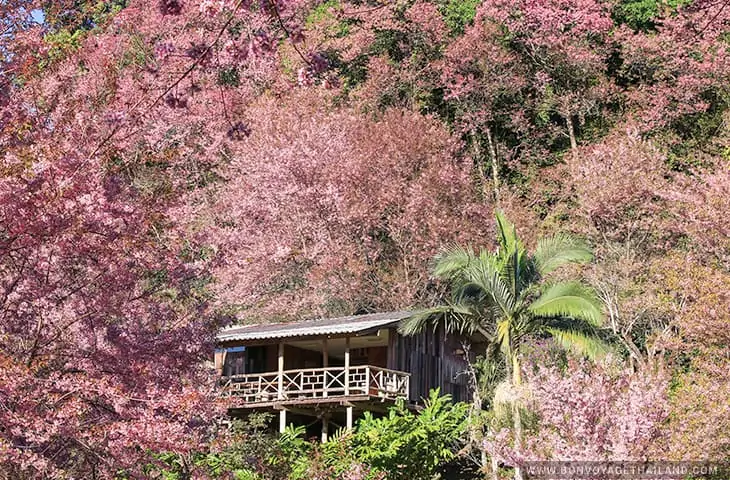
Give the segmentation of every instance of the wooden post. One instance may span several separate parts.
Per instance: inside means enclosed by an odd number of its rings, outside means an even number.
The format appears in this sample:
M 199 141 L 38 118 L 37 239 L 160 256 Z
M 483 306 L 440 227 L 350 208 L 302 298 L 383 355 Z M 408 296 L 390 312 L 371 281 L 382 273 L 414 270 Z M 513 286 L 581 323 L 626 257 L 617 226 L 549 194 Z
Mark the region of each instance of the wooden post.
M 277 396 L 279 400 L 284 400 L 284 390 L 283 388 L 284 384 L 283 380 L 284 362 L 284 342 L 278 344 L 278 386 L 277 384 L 278 395 Z M 279 413 L 279 432 L 282 433 L 285 431 L 286 425 L 286 410 L 282 408 Z
M 322 364 L 325 369 L 328 367 L 328 341 L 326 337 L 322 341 Z M 322 396 L 327 398 L 328 394 L 327 388 L 328 378 L 328 371 L 324 369 L 323 374 L 323 391 Z
M 327 442 L 328 438 L 328 423 L 329 419 L 327 414 L 323 414 L 322 419 L 321 441 L 323 443 Z
M 353 408 L 351 405 L 346 407 L 346 429 L 351 430 L 353 426 Z
M 225 359 L 226 355 L 226 350 L 221 348 L 215 350 L 214 356 L 214 360 L 216 375 L 218 377 L 222 377 L 224 372 Z
M 345 374 L 344 387 L 345 391 L 344 392 L 345 396 L 349 396 L 350 390 L 350 377 L 349 373 L 350 369 L 350 337 L 346 337 L 345 341 L 344 364 Z
M 344 359 L 345 375 L 345 396 L 349 396 L 350 390 L 350 377 L 349 373 L 350 369 L 350 337 L 345 338 L 345 355 Z M 353 418 L 353 406 L 347 406 L 346 411 L 346 427 L 348 430 L 352 429 Z
M 278 350 L 278 378 L 277 376 L 278 384 L 277 388 L 278 392 L 278 399 L 283 401 L 284 397 L 283 381 L 284 361 L 284 343 L 279 343 Z

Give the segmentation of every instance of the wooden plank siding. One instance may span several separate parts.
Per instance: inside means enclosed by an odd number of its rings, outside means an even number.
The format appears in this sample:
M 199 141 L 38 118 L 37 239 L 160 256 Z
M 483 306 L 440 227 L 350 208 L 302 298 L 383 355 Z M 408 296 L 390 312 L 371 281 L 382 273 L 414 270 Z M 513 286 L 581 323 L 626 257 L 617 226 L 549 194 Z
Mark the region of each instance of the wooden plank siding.
M 412 401 L 420 403 L 421 398 L 427 398 L 430 390 L 436 388 L 440 388 L 442 394 L 448 393 L 452 395 L 455 401 L 468 400 L 467 382 L 463 373 L 467 367 L 463 358 L 454 352 L 461 347 L 456 337 L 446 335 L 443 328 L 439 327 L 435 330 L 428 329 L 420 334 L 412 336 L 400 336 L 394 328 L 389 338 L 389 348 L 388 369 L 407 372 L 411 373 L 409 397 Z

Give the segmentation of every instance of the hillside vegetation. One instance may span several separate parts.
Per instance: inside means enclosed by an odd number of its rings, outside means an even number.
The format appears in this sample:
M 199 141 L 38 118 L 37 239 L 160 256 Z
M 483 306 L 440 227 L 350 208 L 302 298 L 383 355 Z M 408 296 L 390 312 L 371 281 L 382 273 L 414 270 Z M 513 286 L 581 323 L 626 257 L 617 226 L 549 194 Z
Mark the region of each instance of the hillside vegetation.
M 520 476 L 523 462 L 533 459 L 730 459 L 730 86 L 730 10 L 726 1 L 704 0 L 258 0 L 58 0 L 3 0 L 0 11 L 0 479 L 229 478 L 398 478 L 429 479 L 434 475 Z M 394 409 L 389 420 L 371 419 L 326 446 L 311 445 L 296 432 L 271 440 L 250 423 L 227 430 L 208 367 L 215 331 L 230 322 L 276 321 L 401 309 L 421 310 L 454 305 L 465 308 L 473 322 L 453 328 L 502 328 L 469 371 L 477 395 L 469 407 L 432 396 L 444 409 L 445 437 L 434 436 L 426 421 Z M 508 284 L 518 267 L 523 283 L 507 292 L 497 280 L 463 288 L 472 273 L 459 262 L 468 256 Z M 559 270 L 539 260 L 566 247 Z M 551 296 L 580 298 L 550 310 L 543 302 Z M 493 312 L 497 297 L 509 300 L 505 318 Z M 387 450 L 393 431 L 411 443 Z M 421 324 L 450 318 L 423 314 Z

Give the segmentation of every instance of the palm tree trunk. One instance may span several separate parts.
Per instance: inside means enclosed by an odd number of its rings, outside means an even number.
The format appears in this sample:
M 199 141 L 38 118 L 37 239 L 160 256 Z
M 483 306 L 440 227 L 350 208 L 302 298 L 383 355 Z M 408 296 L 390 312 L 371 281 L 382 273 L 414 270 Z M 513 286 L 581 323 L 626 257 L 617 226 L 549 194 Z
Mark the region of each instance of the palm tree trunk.
M 520 400 L 517 392 L 515 392 L 516 396 L 512 404 L 512 408 L 515 439 L 515 450 L 519 453 L 522 449 L 522 428 L 520 406 Z M 522 383 L 520 362 L 516 353 L 513 353 L 511 361 L 512 363 L 512 381 L 513 387 L 519 387 Z M 523 474 L 520 465 L 515 465 L 514 480 L 523 480 Z

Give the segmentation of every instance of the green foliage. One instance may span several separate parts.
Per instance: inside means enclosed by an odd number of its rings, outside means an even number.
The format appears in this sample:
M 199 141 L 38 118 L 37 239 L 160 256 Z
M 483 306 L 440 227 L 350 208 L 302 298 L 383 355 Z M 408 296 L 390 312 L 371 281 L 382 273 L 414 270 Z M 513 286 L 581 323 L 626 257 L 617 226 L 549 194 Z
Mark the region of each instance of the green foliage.
M 624 24 L 636 31 L 650 31 L 655 30 L 657 25 L 656 21 L 660 16 L 675 11 L 679 6 L 689 4 L 689 1 L 675 0 L 662 1 L 654 0 L 623 0 L 616 3 L 612 16 L 615 22 L 619 24 Z
M 704 97 L 710 106 L 707 111 L 684 116 L 674 122 L 669 133 L 667 141 L 671 145 L 667 157 L 667 164 L 672 171 L 691 173 L 700 168 L 706 167 L 708 162 L 707 157 L 711 155 L 722 155 L 722 148 L 714 143 L 725 126 L 725 116 L 730 104 L 730 93 L 726 91 L 711 91 L 705 93 Z
M 79 0 L 74 3 L 74 8 L 62 8 L 68 6 L 61 3 L 47 2 L 44 9 L 45 21 L 53 30 L 58 31 L 64 29 L 68 30 L 72 32 L 78 30 L 91 30 L 100 25 L 114 15 L 127 6 L 129 0 Z
M 337 0 L 330 0 L 320 4 L 313 8 L 306 18 L 305 21 L 305 25 L 309 27 L 330 19 L 334 18 L 331 12 L 331 9 L 335 9 L 340 6 L 340 2 Z
M 402 401 L 391 407 L 386 416 L 379 418 L 369 412 L 365 413 L 352 431 L 340 430 L 322 445 L 304 440 L 305 427 L 289 427 L 273 443 L 270 437 L 263 441 L 248 435 L 233 447 L 204 457 L 197 465 L 203 465 L 215 476 L 224 477 L 226 472 L 233 472 L 239 478 L 272 480 L 276 479 L 299 480 L 315 478 L 326 480 L 341 480 L 356 472 L 364 480 L 431 480 L 442 466 L 454 459 L 467 424 L 468 405 L 461 403 L 453 403 L 450 395 L 441 396 L 439 390 L 433 390 L 424 404 L 424 408 L 416 413 L 408 409 Z M 261 458 L 258 469 L 251 465 L 250 458 Z
M 85 31 L 79 30 L 71 32 L 67 30 L 62 30 L 57 32 L 48 34 L 44 37 L 44 41 L 49 47 L 46 58 L 42 60 L 41 65 L 44 67 L 65 58 L 68 53 L 79 48 Z
M 439 8 L 440 12 L 443 16 L 445 24 L 449 29 L 452 35 L 459 35 L 464 33 L 465 28 L 472 23 L 476 15 L 476 8 L 480 2 L 477 0 L 446 0 L 441 3 Z
M 350 91 L 365 81 L 368 74 L 368 67 L 369 55 L 359 55 L 350 61 L 346 62 L 341 60 L 338 53 L 334 51 L 328 51 L 326 56 L 331 62 L 333 66 L 338 71 L 338 76 L 342 79 L 344 91 Z
M 388 479 L 417 480 L 430 480 L 441 464 L 451 461 L 454 457 L 460 437 L 466 426 L 467 404 L 452 404 L 450 395 L 440 396 L 438 389 L 430 392 L 429 398 L 424 403 L 424 409 L 417 415 L 407 410 L 402 402 L 391 408 L 388 415 L 382 418 L 376 418 L 368 412 L 365 413 L 350 441 L 355 457 L 363 463 L 388 474 Z
M 104 23 L 110 18 L 127 6 L 127 0 L 112 0 L 110 1 L 77 1 L 72 9 L 59 8 L 52 2 L 48 2 L 44 11 L 45 21 L 49 31 L 44 38 L 49 47 L 47 54 L 39 62 L 41 70 L 65 58 L 71 53 L 81 47 L 81 43 L 87 32 L 91 31 Z
M 129 46 L 120 59 L 119 66 L 120 69 L 130 66 L 143 67 L 151 61 L 154 56 L 151 48 L 140 35 L 135 35 L 130 38 L 130 42 Z
M 543 95 L 540 102 L 537 104 L 535 112 L 536 123 L 539 127 L 543 127 L 549 124 L 552 120 L 557 103 L 556 97 L 554 93 L 554 89 L 552 85 L 549 84 L 545 86 Z
M 269 432 L 269 426 L 272 416 L 268 414 L 252 414 L 245 421 L 235 420 L 232 426 L 231 438 L 222 448 L 208 452 L 197 457 L 196 465 L 203 469 L 215 478 L 227 478 L 231 475 L 238 480 L 284 480 L 288 478 L 290 470 L 289 461 L 293 458 L 292 451 L 295 447 L 279 438 Z M 301 434 L 301 430 L 296 433 Z
M 310 460 L 309 455 L 314 446 L 303 438 L 306 430 L 302 425 L 296 427 L 289 425 L 280 436 L 277 444 L 281 453 L 281 457 L 269 457 L 268 462 L 274 465 L 283 465 L 290 470 L 289 479 L 293 480 L 306 479 L 310 466 Z
M 408 47 L 410 43 L 409 38 L 405 32 L 397 30 L 386 30 L 384 29 L 375 31 L 375 40 L 373 43 L 373 51 L 377 54 L 387 54 L 388 58 L 397 63 L 401 62 L 408 57 L 410 53 Z
M 332 12 L 342 7 L 339 0 L 329 0 L 316 6 L 308 15 L 305 20 L 305 25 L 309 28 L 318 25 L 327 24 L 327 31 L 328 35 L 335 38 L 345 36 L 350 33 L 352 22 L 351 20 L 338 20 Z
M 500 383 L 507 379 L 508 370 L 503 362 L 496 362 L 482 355 L 478 355 L 472 363 L 476 379 L 476 386 L 479 395 L 482 401 L 482 415 L 486 415 L 493 407 L 495 391 Z
M 613 13 L 614 20 L 618 23 L 626 24 L 633 29 L 642 31 L 653 30 L 656 26 L 654 22 L 655 18 L 659 15 L 659 3 L 655 0 L 628 0 L 617 3 Z
M 235 88 L 240 85 L 240 75 L 237 67 L 233 66 L 225 67 L 220 69 L 218 73 L 218 81 L 219 85 L 231 87 Z

